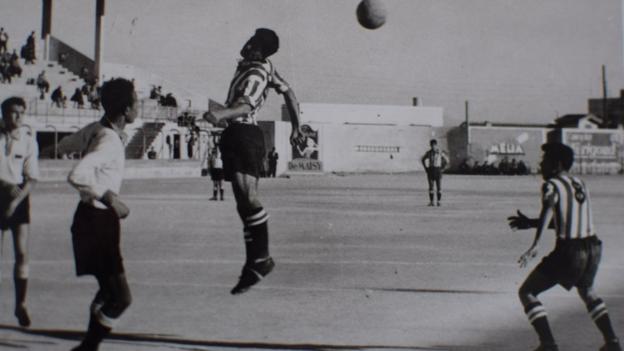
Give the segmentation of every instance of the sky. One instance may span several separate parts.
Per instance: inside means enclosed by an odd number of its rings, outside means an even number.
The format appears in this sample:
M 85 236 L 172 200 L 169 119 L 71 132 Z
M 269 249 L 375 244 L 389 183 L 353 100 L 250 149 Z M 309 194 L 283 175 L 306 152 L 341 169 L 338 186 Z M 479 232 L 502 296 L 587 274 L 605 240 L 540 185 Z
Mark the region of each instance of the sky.
M 609 96 L 617 96 L 623 87 L 622 0 L 382 0 L 387 12 L 387 22 L 378 30 L 367 30 L 358 25 L 355 15 L 358 0 L 106 0 L 104 61 L 130 64 L 152 71 L 177 84 L 218 101 L 223 101 L 242 45 L 258 26 L 273 28 L 280 37 L 280 50 L 272 59 L 280 73 L 292 86 L 300 102 L 399 105 L 410 105 L 413 97 L 418 97 L 424 105 L 444 107 L 445 125 L 452 126 L 464 121 L 464 102 L 469 101 L 471 120 L 478 121 L 529 123 L 548 123 L 561 114 L 587 112 L 587 98 L 602 97 L 601 66 L 606 64 Z M 52 33 L 88 56 L 93 56 L 94 1 L 54 0 Z M 41 0 L 0 0 L 0 25 L 5 27 L 16 41 L 23 41 L 31 29 L 40 30 Z M 282 99 L 273 93 L 259 119 L 279 119 Z

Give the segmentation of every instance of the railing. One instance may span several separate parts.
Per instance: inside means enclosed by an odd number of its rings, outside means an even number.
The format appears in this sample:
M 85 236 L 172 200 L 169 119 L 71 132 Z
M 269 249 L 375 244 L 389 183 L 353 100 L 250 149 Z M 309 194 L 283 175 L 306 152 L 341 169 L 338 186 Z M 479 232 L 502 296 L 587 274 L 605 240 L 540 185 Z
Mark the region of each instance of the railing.
M 28 103 L 27 114 L 29 115 L 29 119 L 33 119 L 43 124 L 59 123 L 64 124 L 69 123 L 82 125 L 91 121 L 99 119 L 104 113 L 102 109 L 94 109 L 89 107 L 81 108 L 76 108 L 72 106 L 62 107 L 58 107 L 48 100 L 41 100 L 37 98 L 32 98 Z M 177 118 L 183 113 L 188 112 L 189 115 L 195 116 L 197 120 L 201 119 L 203 111 L 182 109 L 175 107 L 165 107 L 155 104 L 149 100 L 140 100 L 138 117 L 148 122 L 165 121 L 177 122 Z

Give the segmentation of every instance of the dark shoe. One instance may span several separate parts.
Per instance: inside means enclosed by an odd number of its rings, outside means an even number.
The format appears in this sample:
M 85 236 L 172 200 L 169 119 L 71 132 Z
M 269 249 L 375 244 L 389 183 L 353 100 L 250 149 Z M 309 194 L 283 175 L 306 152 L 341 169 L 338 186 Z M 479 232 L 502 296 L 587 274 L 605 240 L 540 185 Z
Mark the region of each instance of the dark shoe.
M 241 276 L 239 277 L 239 281 L 235 287 L 231 290 L 231 294 L 235 295 L 243 293 L 256 284 L 272 271 L 275 266 L 275 264 L 272 258 L 270 257 L 267 258 L 249 265 L 245 265 L 242 270 Z
M 31 325 L 31 321 L 29 317 L 28 312 L 25 306 L 20 306 L 16 308 L 15 313 L 15 317 L 17 317 L 19 325 L 23 327 L 28 327 Z
M 434 205 L 433 201 L 432 203 L 431 201 L 428 205 L 428 206 L 433 207 Z
M 72 351 L 98 351 L 99 347 L 100 346 L 90 346 L 86 345 L 84 342 L 79 345 L 71 350 Z
M 600 348 L 600 351 L 622 351 L 622 349 L 621 347 L 618 339 L 607 342 L 607 343 Z
M 533 351 L 559 351 L 558 346 L 555 344 L 541 344 Z
M 215 201 L 219 200 L 215 197 L 212 197 L 208 199 L 211 201 Z

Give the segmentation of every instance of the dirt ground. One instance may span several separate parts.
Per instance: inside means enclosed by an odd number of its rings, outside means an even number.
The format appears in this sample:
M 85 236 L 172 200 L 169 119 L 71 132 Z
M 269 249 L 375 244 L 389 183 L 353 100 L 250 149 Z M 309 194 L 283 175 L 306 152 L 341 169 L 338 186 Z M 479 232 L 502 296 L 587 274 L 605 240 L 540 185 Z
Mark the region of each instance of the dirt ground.
M 524 315 L 515 291 L 533 266 L 553 247 L 554 235 L 550 232 L 541 240 L 540 255 L 527 270 L 519 268 L 516 262 L 532 241 L 533 231 L 510 231 L 505 218 L 519 209 L 532 216 L 538 215 L 540 177 L 445 176 L 442 207 L 427 207 L 426 182 L 422 174 L 306 176 L 261 180 L 261 198 L 270 215 L 271 249 L 277 265 L 273 273 L 250 291 L 237 297 L 228 294 L 238 277 L 244 257 L 242 229 L 228 183 L 225 202 L 208 201 L 213 189 L 209 179 L 126 180 L 122 195 L 131 208 L 131 216 L 122 223 L 123 254 L 134 301 L 101 351 L 159 350 L 401 350 L 532 350 L 538 342 Z M 57 182 L 40 183 L 31 199 L 33 220 L 30 241 L 31 274 L 28 303 L 33 323 L 29 329 L 19 328 L 13 315 L 12 242 L 10 235 L 4 235 L 0 295 L 0 350 L 67 350 L 76 345 L 86 327 L 89 303 L 96 289 L 95 279 L 75 277 L 69 227 L 78 196 L 66 183 Z M 616 331 L 624 336 L 624 235 L 624 177 L 585 177 L 591 190 L 596 227 L 604 245 L 603 261 L 596 282 L 597 291 L 607 302 Z M 576 293 L 557 287 L 541 295 L 561 350 L 598 350 L 602 340 Z

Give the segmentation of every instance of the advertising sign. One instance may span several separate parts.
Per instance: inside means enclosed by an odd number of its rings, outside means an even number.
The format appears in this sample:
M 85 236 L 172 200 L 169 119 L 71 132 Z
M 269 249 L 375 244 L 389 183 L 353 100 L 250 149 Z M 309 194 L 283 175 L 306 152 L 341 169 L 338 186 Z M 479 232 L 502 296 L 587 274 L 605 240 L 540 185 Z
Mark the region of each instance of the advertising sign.
M 622 135 L 621 131 L 613 130 L 581 130 L 577 129 L 569 130 L 564 129 L 562 135 L 562 141 L 573 149 L 575 153 L 575 161 L 571 172 L 581 174 L 617 174 L 622 168 Z
M 288 171 L 322 171 L 322 163 L 319 158 L 318 130 L 313 130 L 310 125 L 305 124 L 300 127 L 305 139 L 303 143 L 292 146 L 292 160 L 288 164 Z

